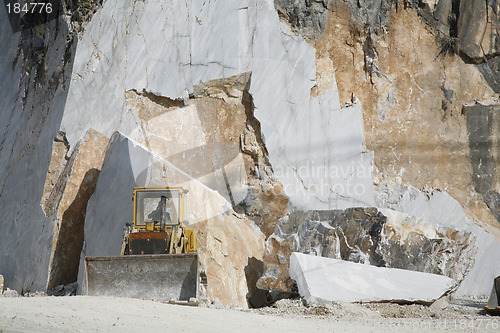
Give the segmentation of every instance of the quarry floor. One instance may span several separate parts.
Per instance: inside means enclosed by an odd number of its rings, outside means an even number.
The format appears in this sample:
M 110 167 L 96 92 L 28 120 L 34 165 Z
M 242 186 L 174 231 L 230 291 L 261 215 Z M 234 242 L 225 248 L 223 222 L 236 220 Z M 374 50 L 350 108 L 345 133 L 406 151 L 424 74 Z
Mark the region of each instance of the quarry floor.
M 247 310 L 223 309 L 166 304 L 145 300 L 118 298 L 81 296 L 67 297 L 0 297 L 0 332 L 116 332 L 235 332 L 381 332 L 386 331 L 409 332 L 500 332 L 500 317 L 487 316 L 482 309 L 485 300 L 478 301 L 466 300 L 454 301 L 445 309 L 438 310 L 420 305 L 374 304 L 333 304 L 325 306 L 305 307 L 300 300 L 282 300 L 267 308 Z

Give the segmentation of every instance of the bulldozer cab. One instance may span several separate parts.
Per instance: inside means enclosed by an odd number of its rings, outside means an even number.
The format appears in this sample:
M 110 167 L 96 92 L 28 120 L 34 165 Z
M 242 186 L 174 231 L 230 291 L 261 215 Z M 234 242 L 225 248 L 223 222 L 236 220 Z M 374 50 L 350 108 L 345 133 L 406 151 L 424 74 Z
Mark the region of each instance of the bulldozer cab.
M 155 188 L 148 188 L 136 187 L 133 192 L 134 210 L 134 217 L 133 224 L 135 229 L 143 229 L 147 231 L 164 231 L 165 227 L 178 225 L 185 221 L 185 203 L 184 196 L 187 191 L 179 187 Z
M 196 242 L 196 238 L 194 230 L 185 228 L 188 223 L 185 219 L 185 196 L 188 191 L 180 187 L 149 188 L 141 187 L 136 187 L 133 191 L 133 226 L 125 228 L 121 254 L 126 255 L 165 254 L 196 253 L 197 247 Z

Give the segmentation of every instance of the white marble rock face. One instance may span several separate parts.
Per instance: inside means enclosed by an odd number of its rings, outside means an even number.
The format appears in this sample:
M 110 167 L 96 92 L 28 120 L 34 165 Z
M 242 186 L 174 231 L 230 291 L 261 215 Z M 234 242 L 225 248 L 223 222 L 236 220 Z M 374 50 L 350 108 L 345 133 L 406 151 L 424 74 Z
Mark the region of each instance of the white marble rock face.
M 1 126 L 0 179 L 2 190 L 16 189 L 0 197 L 0 216 L 7 226 L 0 242 L 8 251 L 0 255 L 0 267 L 8 285 L 19 290 L 44 290 L 50 257 L 55 217 L 45 217 L 39 204 L 50 159 L 53 139 L 59 130 L 65 133 L 72 150 L 91 128 L 109 137 L 116 131 L 135 136 L 144 124 L 138 114 L 128 107 L 125 98 L 126 91 L 150 92 L 160 96 L 187 101 L 194 86 L 215 79 L 252 72 L 250 90 L 255 106 L 255 115 L 262 125 L 262 132 L 273 168 L 285 171 L 276 176 L 284 185 L 292 205 L 304 209 L 326 209 L 373 204 L 370 172 L 367 177 L 351 170 L 371 168 L 372 158 L 359 134 L 363 126 L 359 108 L 340 110 L 336 88 L 319 97 L 311 98 L 311 89 L 316 83 L 315 50 L 300 37 L 295 35 L 280 23 L 272 0 L 164 1 L 143 0 L 103 1 L 103 7 L 96 12 L 78 40 L 73 61 L 66 65 L 66 75 L 72 75 L 54 93 L 54 100 L 47 100 L 48 95 L 36 96 L 23 90 L 23 77 L 29 82 L 31 73 L 24 75 L 21 60 L 12 69 L 21 34 L 11 32 L 4 8 L 0 6 L 0 39 L 6 51 L 0 55 L 0 88 Z M 66 39 L 62 38 L 51 44 L 47 54 L 49 77 L 57 70 L 64 55 Z M 317 177 L 312 169 L 299 176 L 294 171 L 304 167 L 319 170 L 343 164 L 341 177 Z M 341 191 L 359 183 L 366 185 L 366 192 L 350 195 Z M 357 133 L 355 145 L 348 144 L 352 133 Z M 39 112 L 39 105 L 44 105 L 49 112 Z M 19 101 L 24 99 L 27 103 L 25 109 Z M 108 196 L 116 194 L 109 189 Z M 319 192 L 314 187 L 325 189 Z M 243 188 L 240 198 L 246 193 Z
M 67 91 L 62 83 L 53 85 L 51 90 L 48 94 L 35 79 L 35 70 L 26 67 L 23 59 L 28 51 L 23 46 L 21 32 L 12 32 L 5 6 L 1 4 L 0 9 L 0 44 L 2 48 L 0 55 L 0 224 L 3 231 L 0 235 L 0 272 L 5 278 L 5 287 L 19 291 L 45 290 L 52 244 L 54 223 L 53 219 L 45 215 L 40 205 L 54 137 L 58 130 Z M 58 35 L 53 34 L 44 36 L 46 77 L 64 79 L 59 64 L 65 53 L 67 25 L 61 21 Z M 55 20 L 48 23 L 52 31 L 56 31 Z
M 297 283 L 300 295 L 310 304 L 322 304 L 332 302 L 363 302 L 386 301 L 402 301 L 430 303 L 439 298 L 453 286 L 454 280 L 444 276 L 392 268 L 379 267 L 293 252 L 290 259 L 290 275 Z
M 338 209 L 355 206 L 373 206 L 372 155 L 365 149 L 363 122 L 360 105 L 341 110 L 336 87 L 322 96 L 311 98 L 311 89 L 316 83 L 315 50 L 299 36 L 295 36 L 286 26 L 281 25 L 272 0 L 248 0 L 240 1 L 222 0 L 209 2 L 198 0 L 184 2 L 172 1 L 148 1 L 140 2 L 128 0 L 119 2 L 107 1 L 91 20 L 77 49 L 73 74 L 61 127 L 72 146 L 90 127 L 108 136 L 117 130 L 137 138 L 143 129 L 138 114 L 125 106 L 124 93 L 130 90 L 145 91 L 173 99 L 187 99 L 197 84 L 246 72 L 252 72 L 250 88 L 255 107 L 255 116 L 259 120 L 271 164 L 291 201 L 291 205 L 299 209 Z
M 173 168 L 168 158 L 161 158 L 125 137 L 137 139 L 148 136 L 147 128 L 156 130 L 126 104 L 125 94 L 132 90 L 189 102 L 193 87 L 208 81 L 248 72 L 252 73 L 249 89 L 275 176 L 282 183 L 292 209 L 323 210 L 373 206 L 386 207 L 418 217 L 437 225 L 475 233 L 479 247 L 475 265 L 458 290 L 459 295 L 483 295 L 488 293 L 491 279 L 500 273 L 500 267 L 493 265 L 500 256 L 500 243 L 490 234 L 467 219 L 458 203 L 442 192 L 426 199 L 410 191 L 388 204 L 375 200 L 372 179 L 373 153 L 366 150 L 361 105 L 341 108 L 336 85 L 322 95 L 311 98 L 311 90 L 316 84 L 315 49 L 280 22 L 272 0 L 228 0 L 144 1 L 105 1 L 89 22 L 78 42 L 74 60 L 66 69 L 71 79 L 58 87 L 52 101 L 24 89 L 23 79 L 29 82 L 31 73 L 24 75 L 21 60 L 13 67 L 21 33 L 12 34 L 4 9 L 0 6 L 0 41 L 6 51 L 0 57 L 0 97 L 0 142 L 0 217 L 6 232 L 0 235 L 0 243 L 5 250 L 0 253 L 0 270 L 10 287 L 20 290 L 45 289 L 56 217 L 45 216 L 39 204 L 50 159 L 52 142 L 58 130 L 65 131 L 72 150 L 91 128 L 109 137 L 117 130 L 124 134 L 117 136 L 107 159 L 108 171 L 103 170 L 101 182 L 89 204 L 87 232 L 96 234 L 95 240 L 87 239 L 84 250 L 91 254 L 115 254 L 121 241 L 121 229 L 130 209 L 130 190 L 134 185 L 164 186 L 163 167 L 175 170 L 174 175 L 200 189 L 200 200 L 208 200 L 206 213 L 191 216 L 193 221 L 228 209 L 225 193 L 217 193 L 184 174 L 182 168 Z M 237 201 L 244 199 L 246 193 L 241 172 L 241 157 L 233 161 L 230 183 Z M 47 55 L 50 78 L 64 53 L 66 39 L 50 44 Z M 167 139 L 173 148 L 192 149 L 205 143 L 194 135 L 190 143 Z M 97 219 L 117 221 L 104 234 Z M 200 182 L 215 183 L 219 175 L 209 175 Z M 38 106 L 43 104 L 48 113 L 38 112 Z M 174 115 L 169 115 L 167 121 L 176 121 Z M 110 213 L 119 213 L 119 221 Z M 24 99 L 27 103 L 25 108 L 19 101 Z M 199 119 L 193 119 L 187 124 L 195 124 Z

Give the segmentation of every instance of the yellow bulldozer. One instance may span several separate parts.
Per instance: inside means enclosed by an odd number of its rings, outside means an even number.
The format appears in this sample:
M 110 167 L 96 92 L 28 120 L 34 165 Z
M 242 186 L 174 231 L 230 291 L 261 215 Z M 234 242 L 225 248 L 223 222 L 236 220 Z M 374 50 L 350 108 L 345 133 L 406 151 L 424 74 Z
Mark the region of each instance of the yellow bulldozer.
M 149 188 L 137 187 L 133 189 L 133 222 L 125 225 L 120 256 L 85 257 L 87 294 L 98 296 L 112 296 L 140 298 L 174 302 L 191 302 L 198 297 L 198 287 L 199 283 L 197 247 L 195 231 L 187 228 L 185 197 L 188 191 L 180 187 Z
M 194 230 L 186 229 L 185 225 L 186 221 L 185 216 L 185 196 L 187 191 L 180 187 L 156 188 L 150 188 L 136 187 L 133 192 L 134 212 L 133 224 L 127 226 L 124 231 L 124 236 L 122 246 L 122 255 L 166 254 L 196 253 L 196 241 Z

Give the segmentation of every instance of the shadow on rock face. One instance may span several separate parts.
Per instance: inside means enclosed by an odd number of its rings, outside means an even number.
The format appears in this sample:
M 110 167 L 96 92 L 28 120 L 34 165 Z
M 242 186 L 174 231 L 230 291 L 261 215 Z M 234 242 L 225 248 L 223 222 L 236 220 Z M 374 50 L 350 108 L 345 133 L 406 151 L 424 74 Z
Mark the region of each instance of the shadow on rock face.
M 0 5 L 0 43 L 6 51 L 0 58 L 0 79 L 2 90 L 0 101 L 0 165 L 0 227 L 11 232 L 0 235 L 2 250 L 0 254 L 0 270 L 5 277 L 7 287 L 24 293 L 36 290 L 45 290 L 47 281 L 54 226 L 53 216 L 46 216 L 40 206 L 40 198 L 42 197 L 54 139 L 59 131 L 65 107 L 78 38 L 72 29 L 61 16 L 49 17 L 25 17 L 24 29 L 12 31 L 6 6 Z
M 249 307 L 254 308 L 259 308 L 267 305 L 267 291 L 261 290 L 256 287 L 257 280 L 262 274 L 264 270 L 264 262 L 253 257 L 250 258 L 248 258 L 248 263 L 244 270 L 248 288 L 249 292 L 247 296 Z
M 475 105 L 465 106 L 463 112 L 466 117 L 470 151 L 470 160 L 473 170 L 473 175 L 474 189 L 480 194 L 495 218 L 500 224 L 500 195 L 496 190 L 498 181 L 497 178 L 497 167 L 494 155 L 498 157 L 498 146 L 494 144 L 500 134 L 496 133 L 500 126 L 500 118 L 498 117 L 499 105 L 483 105 L 477 102 Z
M 84 238 L 84 223 L 88 201 L 94 192 L 100 170 L 94 169 L 90 169 L 85 175 L 74 201 L 64 213 L 60 225 L 60 229 L 55 252 L 53 258 L 50 276 L 47 289 L 50 290 L 59 285 L 67 285 L 77 281 L 81 250 L 82 250 Z

